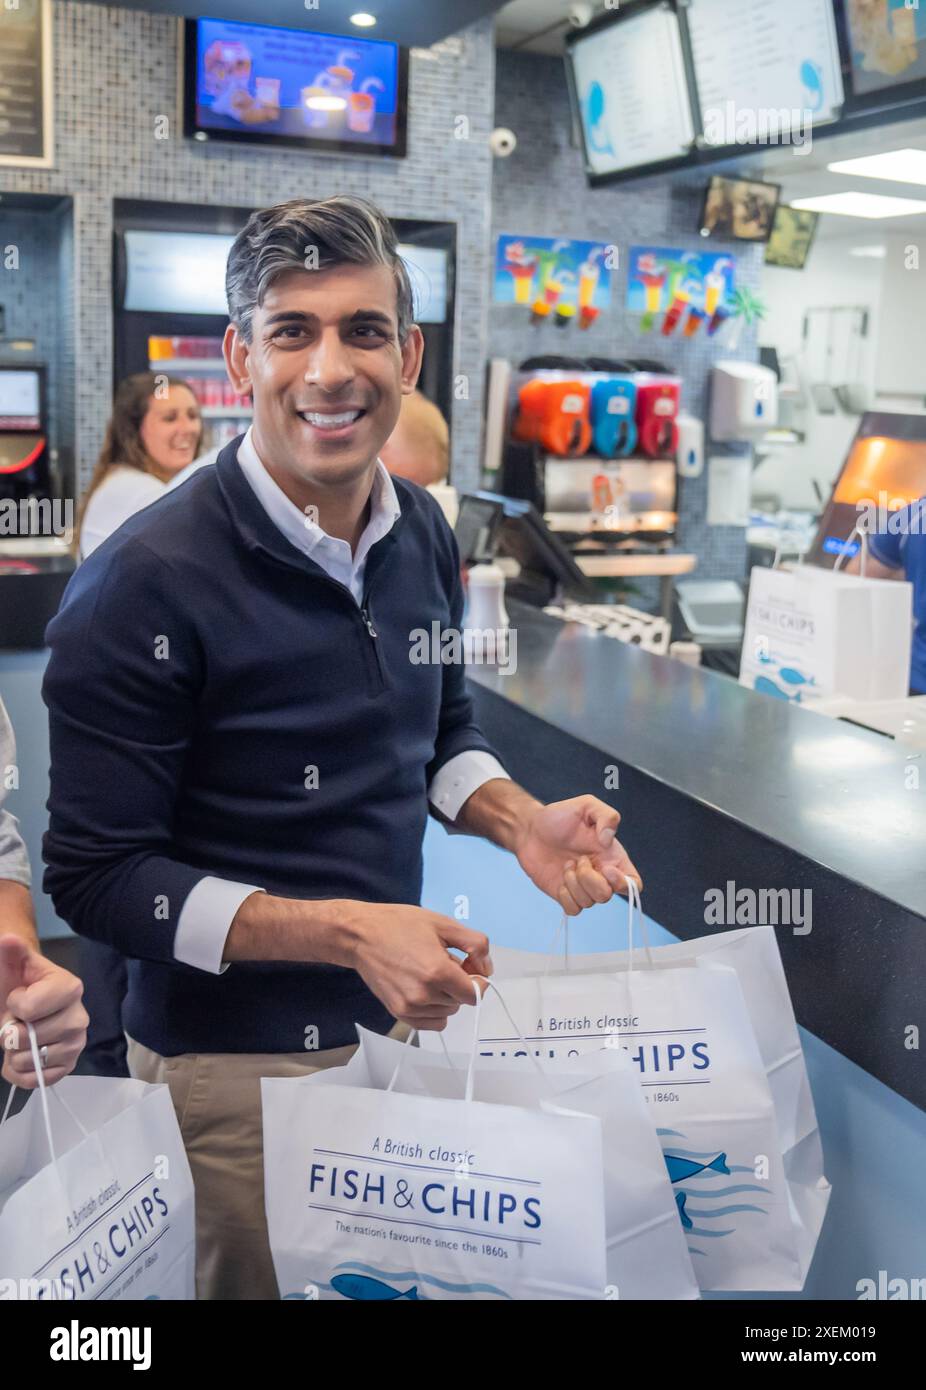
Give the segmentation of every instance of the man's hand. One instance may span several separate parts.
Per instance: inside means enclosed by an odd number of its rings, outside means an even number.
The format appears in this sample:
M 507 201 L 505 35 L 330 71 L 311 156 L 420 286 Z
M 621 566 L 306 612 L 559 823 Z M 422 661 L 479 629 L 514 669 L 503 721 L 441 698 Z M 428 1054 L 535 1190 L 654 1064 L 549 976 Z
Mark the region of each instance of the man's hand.
M 25 1023 L 33 1023 L 39 1048 L 47 1046 L 47 1064 L 43 1071 L 45 1083 L 51 1086 L 72 1071 L 86 1042 L 88 1016 L 81 1002 L 83 986 L 79 978 L 48 960 L 17 935 L 2 935 L 0 939 L 0 1045 L 3 1062 L 1 1074 L 6 1081 L 24 1089 L 34 1089 L 38 1084 Z
M 448 1017 L 456 1013 L 461 1004 L 474 1004 L 475 998 L 472 976 L 490 976 L 492 968 L 487 937 L 445 916 L 414 906 L 352 902 L 343 904 L 348 911 L 345 925 L 354 943 L 349 962 L 392 1015 L 418 1030 L 443 1031 Z M 459 962 L 447 952 L 452 947 L 468 953 L 465 961 Z
M 560 903 L 567 915 L 575 916 L 584 908 L 609 901 L 615 892 L 625 892 L 629 876 L 642 888 L 640 876 L 623 847 L 615 837 L 620 820 L 619 813 L 596 797 L 586 795 L 544 806 L 537 802 L 524 820 L 514 849 L 522 868 L 539 888 Z

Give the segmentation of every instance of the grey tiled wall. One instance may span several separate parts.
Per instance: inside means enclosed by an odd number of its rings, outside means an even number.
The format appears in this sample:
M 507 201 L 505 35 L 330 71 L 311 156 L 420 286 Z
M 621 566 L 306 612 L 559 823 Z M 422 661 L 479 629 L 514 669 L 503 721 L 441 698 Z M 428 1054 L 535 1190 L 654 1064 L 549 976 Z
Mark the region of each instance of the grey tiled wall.
M 629 247 L 638 243 L 704 249 L 697 228 L 706 175 L 685 186 L 666 179 L 595 189 L 587 187 L 579 148 L 572 147 L 569 102 L 562 60 L 498 51 L 495 124 L 512 128 L 519 142 L 511 157 L 494 161 L 492 237 L 505 232 L 606 241 L 620 247 L 620 269 L 612 274 L 612 305 L 588 331 L 547 323 L 532 327 L 524 308 L 492 304 L 489 314 L 489 353 L 517 362 L 537 353 L 655 358 L 671 366 L 683 376 L 683 410 L 705 419 L 710 364 L 717 358 L 735 356 L 756 361 L 755 334 L 744 333 L 739 351 L 734 355 L 701 332 L 691 340 L 638 332 L 638 319 L 624 311 Z M 679 544 L 699 554 L 698 577 L 742 578 L 746 567 L 745 530 L 737 527 L 706 526 L 707 473 L 699 479 L 683 481 L 680 491 Z M 712 240 L 710 248 L 728 250 L 737 257 L 737 284 L 757 289 L 763 249 Z
M 459 380 L 453 420 L 453 478 L 465 487 L 476 483 L 479 471 L 488 272 L 491 160 L 486 137 L 492 125 L 494 59 L 491 20 L 480 22 L 432 49 L 413 52 L 410 68 L 408 158 L 396 161 L 202 144 L 184 140 L 177 116 L 179 27 L 172 17 L 60 0 L 54 2 L 56 160 L 54 170 L 0 169 L 0 188 L 75 195 L 74 241 L 77 275 L 76 422 L 80 473 L 85 483 L 98 452 L 111 400 L 112 362 L 111 259 L 113 199 L 120 197 L 245 206 L 265 205 L 301 194 L 320 197 L 343 191 L 371 196 L 389 215 L 454 221 L 458 229 L 458 326 L 455 348 L 455 372 Z M 170 139 L 155 140 L 156 117 L 170 118 Z M 468 139 L 459 139 L 461 115 L 468 119 Z

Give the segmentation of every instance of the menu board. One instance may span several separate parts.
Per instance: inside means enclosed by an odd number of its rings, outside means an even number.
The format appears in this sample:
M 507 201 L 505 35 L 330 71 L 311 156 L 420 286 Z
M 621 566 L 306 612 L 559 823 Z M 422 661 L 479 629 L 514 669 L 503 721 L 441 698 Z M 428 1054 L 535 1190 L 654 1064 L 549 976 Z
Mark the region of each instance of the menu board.
M 926 5 L 911 6 L 902 0 L 847 0 L 846 8 L 850 38 L 853 92 L 857 95 L 877 92 L 913 81 L 926 79 Z
M 447 253 L 443 249 L 409 244 L 399 244 L 397 248 L 408 272 L 413 292 L 415 311 L 415 323 L 442 323 L 446 321 L 447 312 L 448 274 Z
M 51 109 L 51 19 L 50 0 L 16 0 L 15 6 L 9 7 L 0 0 L 0 164 L 23 166 L 46 167 L 51 165 L 52 116 Z
M 777 142 L 780 132 L 804 131 L 809 121 L 820 124 L 837 118 L 844 96 L 832 0 L 720 0 L 692 0 L 688 20 L 704 133 L 710 144 Z
M 125 232 L 126 268 L 126 285 L 123 308 L 127 310 L 168 313 L 207 314 L 224 317 L 227 313 L 225 273 L 228 254 L 235 239 L 233 235 L 192 232 L 152 231 L 132 229 Z
M 574 89 L 583 131 L 587 170 L 592 175 L 614 173 L 681 157 L 688 153 L 695 136 L 692 119 L 678 17 L 673 10 L 661 7 L 640 12 L 577 40 L 570 47 Z

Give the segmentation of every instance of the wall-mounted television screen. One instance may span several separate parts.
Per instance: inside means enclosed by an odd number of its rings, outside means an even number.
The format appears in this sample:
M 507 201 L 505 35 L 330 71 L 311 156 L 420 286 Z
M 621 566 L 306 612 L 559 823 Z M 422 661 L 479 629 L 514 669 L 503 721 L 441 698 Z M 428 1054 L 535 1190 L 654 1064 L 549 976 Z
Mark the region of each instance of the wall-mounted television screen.
M 926 82 L 926 6 L 898 0 L 844 0 L 850 53 L 851 84 L 855 96 L 862 97 L 913 82 Z
M 390 42 L 212 19 L 186 20 L 185 41 L 184 134 L 194 138 L 284 144 L 334 152 L 403 157 L 406 151 L 407 51 Z
M 714 236 L 765 243 L 769 238 L 780 195 L 780 186 L 769 183 L 716 176 L 709 181 L 705 195 L 700 224 L 701 235 L 705 237 Z
M 775 216 L 765 254 L 765 263 L 770 266 L 802 270 L 806 263 L 819 219 L 819 213 L 794 208 L 779 204 Z

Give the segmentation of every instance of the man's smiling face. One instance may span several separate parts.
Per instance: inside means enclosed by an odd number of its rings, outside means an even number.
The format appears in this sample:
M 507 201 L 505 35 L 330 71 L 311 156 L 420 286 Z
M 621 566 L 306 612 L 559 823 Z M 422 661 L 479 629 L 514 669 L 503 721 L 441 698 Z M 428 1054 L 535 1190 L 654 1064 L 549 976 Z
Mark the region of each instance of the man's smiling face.
M 324 270 L 292 270 L 276 279 L 253 314 L 251 343 L 246 343 L 233 325 L 226 331 L 225 356 L 233 383 L 254 393 L 254 445 L 270 472 L 316 489 L 337 489 L 357 483 L 369 471 L 398 418 L 401 396 L 412 391 L 420 368 L 423 341 L 419 328 L 411 326 L 404 345 L 399 343 L 395 278 L 387 266 L 344 264 Z

